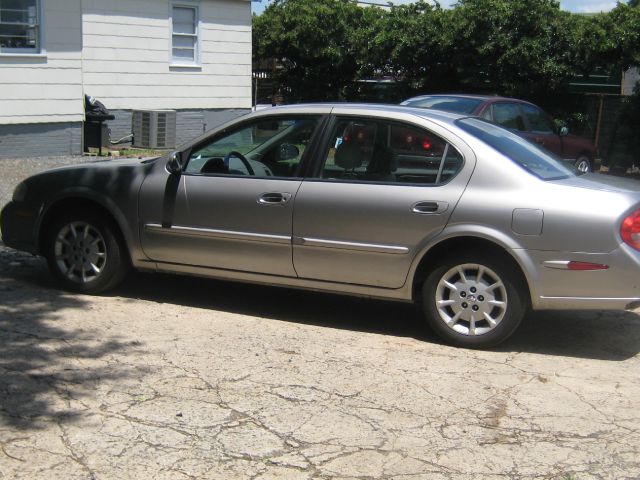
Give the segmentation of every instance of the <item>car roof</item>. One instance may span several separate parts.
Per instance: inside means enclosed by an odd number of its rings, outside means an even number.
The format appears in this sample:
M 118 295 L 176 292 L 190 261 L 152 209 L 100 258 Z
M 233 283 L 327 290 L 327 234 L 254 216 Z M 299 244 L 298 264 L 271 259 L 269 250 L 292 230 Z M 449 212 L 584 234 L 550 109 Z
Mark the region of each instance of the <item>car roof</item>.
M 437 93 L 439 94 L 423 94 L 416 96 L 410 98 L 404 101 L 415 100 L 425 98 L 442 97 L 447 98 L 466 98 L 482 100 L 490 100 L 499 98 L 506 99 L 507 97 L 492 95 L 470 94 L 459 94 L 455 93 L 451 94 Z
M 462 118 L 470 116 L 468 115 L 460 114 L 437 110 L 431 110 L 415 107 L 393 104 L 353 103 L 344 102 L 340 103 L 312 103 L 278 106 L 261 110 L 258 113 L 270 115 L 293 113 L 310 113 L 327 114 L 334 113 L 338 114 L 347 110 L 351 113 L 357 113 L 362 112 L 363 116 L 368 112 L 384 112 L 406 114 L 411 114 L 423 118 L 439 121 L 446 123 L 452 123 L 456 120 Z
M 246 120 L 264 118 L 274 115 L 298 115 L 302 114 L 311 115 L 327 115 L 331 114 L 342 115 L 366 115 L 370 113 L 390 113 L 392 118 L 408 114 L 423 119 L 430 120 L 437 123 L 451 125 L 458 119 L 470 117 L 465 115 L 442 111 L 392 104 L 377 104 L 337 102 L 335 103 L 310 103 L 275 106 L 254 111 L 242 117 Z M 239 118 L 234 118 L 204 133 L 181 146 L 180 148 L 197 144 L 210 136 L 215 131 L 221 131 L 237 124 Z
M 439 93 L 435 94 L 424 94 L 408 98 L 401 103 L 403 104 L 409 101 L 414 101 L 429 98 L 454 98 L 479 100 L 484 102 L 491 101 L 491 102 L 498 101 L 506 101 L 523 103 L 528 104 L 532 104 L 529 101 L 512 97 L 508 97 L 497 95 L 466 94 L 456 94 L 458 93 L 450 94 Z

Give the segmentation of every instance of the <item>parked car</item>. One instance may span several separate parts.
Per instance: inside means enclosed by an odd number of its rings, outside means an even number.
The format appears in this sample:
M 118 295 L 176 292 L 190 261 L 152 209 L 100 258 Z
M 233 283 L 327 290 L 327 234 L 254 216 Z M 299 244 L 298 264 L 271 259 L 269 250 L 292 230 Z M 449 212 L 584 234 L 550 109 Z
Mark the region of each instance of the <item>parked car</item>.
M 117 286 L 130 268 L 186 274 L 420 303 L 432 328 L 450 344 L 472 347 L 489 347 L 504 341 L 518 327 L 527 309 L 622 309 L 636 305 L 640 298 L 640 191 L 635 181 L 577 172 L 510 131 L 483 119 L 432 110 L 394 106 L 337 104 L 277 107 L 249 114 L 202 136 L 165 157 L 145 160 L 115 160 L 55 169 L 28 178 L 16 187 L 12 201 L 3 209 L 0 222 L 5 245 L 46 257 L 52 274 L 63 288 L 92 294 Z
M 570 134 L 566 126 L 558 128 L 552 118 L 539 107 L 526 101 L 510 98 L 492 96 L 470 95 L 423 95 L 403 101 L 402 105 L 446 111 L 477 116 L 489 120 L 513 131 L 525 138 L 549 150 L 564 160 L 571 163 L 581 172 L 590 172 L 599 169 L 600 163 L 595 145 L 588 139 Z

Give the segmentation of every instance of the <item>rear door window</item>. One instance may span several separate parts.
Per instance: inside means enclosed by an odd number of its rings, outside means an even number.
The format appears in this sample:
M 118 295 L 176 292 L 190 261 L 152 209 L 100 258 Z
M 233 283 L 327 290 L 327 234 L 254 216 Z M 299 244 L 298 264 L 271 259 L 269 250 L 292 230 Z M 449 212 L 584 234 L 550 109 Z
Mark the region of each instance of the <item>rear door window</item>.
M 422 127 L 376 119 L 356 118 L 339 118 L 335 123 L 328 147 L 323 160 L 321 178 L 340 181 L 384 183 L 402 183 L 439 185 L 447 182 L 459 172 L 463 164 L 463 158 L 457 149 L 440 137 Z
M 492 107 L 493 117 L 493 121 L 499 125 L 509 129 L 520 131 L 525 131 L 525 125 L 523 117 L 517 104 L 505 102 L 501 102 L 499 103 L 494 103 Z

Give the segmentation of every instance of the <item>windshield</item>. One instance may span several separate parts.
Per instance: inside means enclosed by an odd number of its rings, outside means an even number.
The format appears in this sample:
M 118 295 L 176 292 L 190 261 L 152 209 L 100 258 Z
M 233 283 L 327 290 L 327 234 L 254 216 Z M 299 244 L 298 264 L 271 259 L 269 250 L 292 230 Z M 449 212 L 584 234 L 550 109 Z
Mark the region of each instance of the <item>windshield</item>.
M 528 172 L 543 180 L 558 180 L 575 176 L 574 170 L 570 167 L 564 165 L 560 159 L 550 152 L 535 145 L 506 129 L 484 120 L 476 118 L 465 118 L 456 121 L 457 126 L 479 139 L 515 162 Z
M 413 99 L 403 102 L 403 105 L 414 107 L 424 108 L 445 111 L 453 113 L 470 114 L 482 103 L 482 100 L 472 98 L 460 97 L 434 96 L 430 97 L 424 97 Z

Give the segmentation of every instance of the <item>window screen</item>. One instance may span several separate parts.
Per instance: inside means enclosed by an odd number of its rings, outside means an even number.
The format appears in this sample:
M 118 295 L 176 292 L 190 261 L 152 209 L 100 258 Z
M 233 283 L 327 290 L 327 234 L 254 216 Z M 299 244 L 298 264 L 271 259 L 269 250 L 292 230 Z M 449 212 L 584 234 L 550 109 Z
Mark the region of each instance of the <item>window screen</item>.
M 197 63 L 198 27 L 198 12 L 197 7 L 183 6 L 173 6 L 172 13 L 172 63 L 180 63 L 193 64 Z
M 0 0 L 0 52 L 7 53 L 38 53 L 40 49 L 39 40 L 39 7 L 38 0 Z

